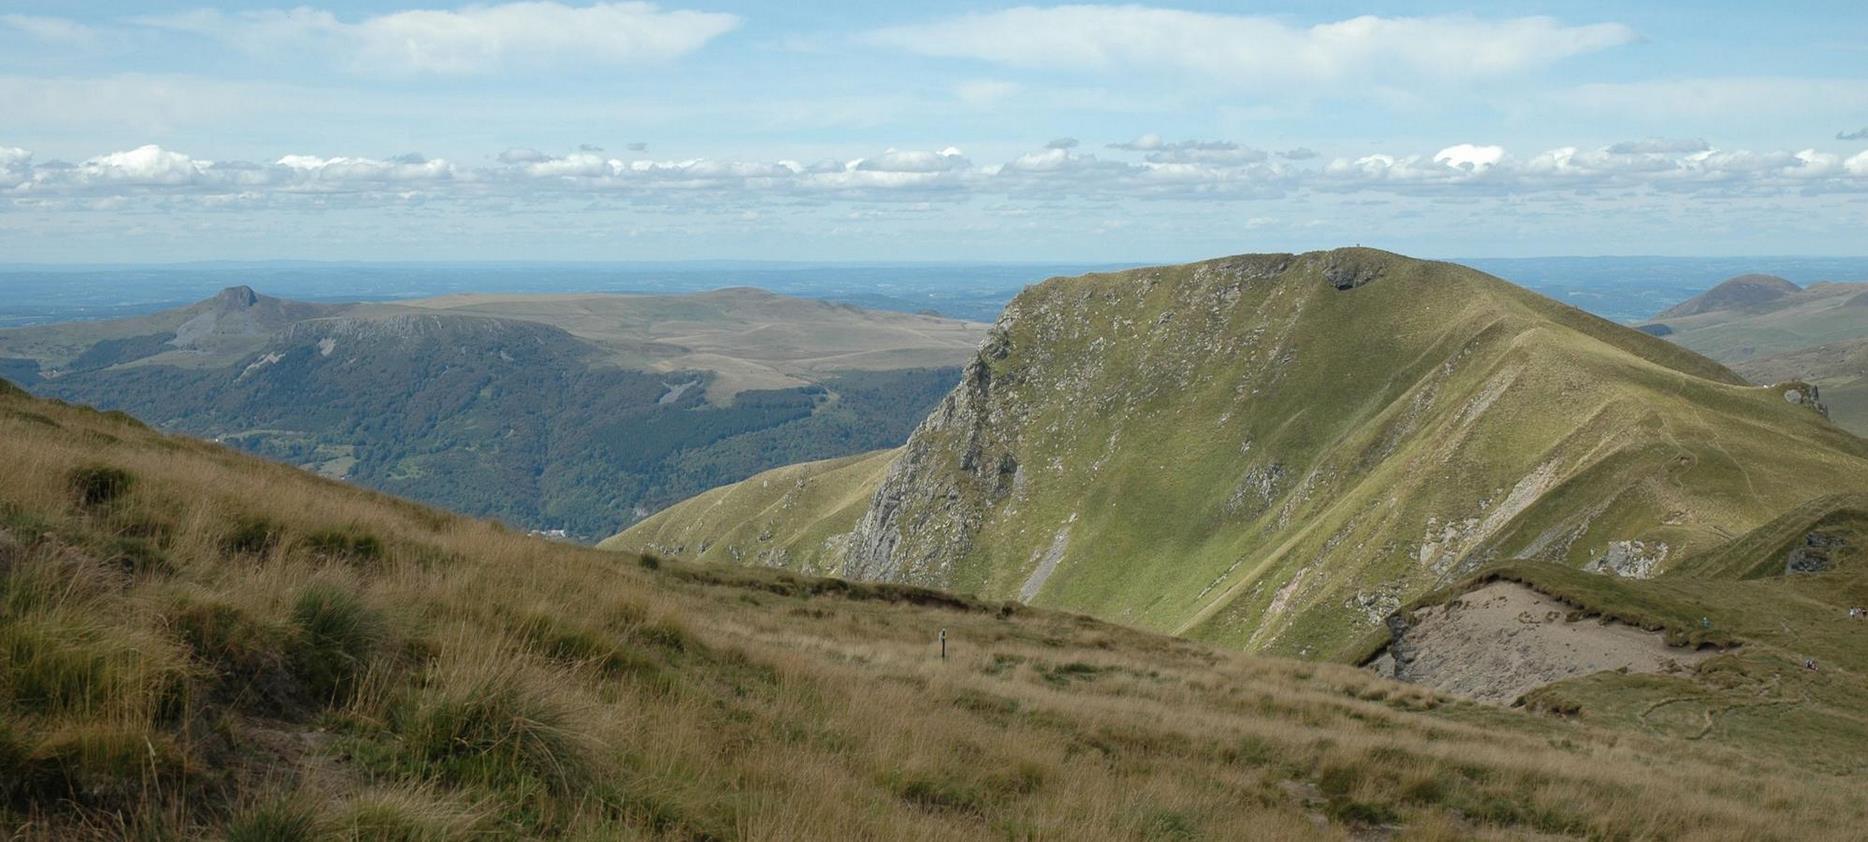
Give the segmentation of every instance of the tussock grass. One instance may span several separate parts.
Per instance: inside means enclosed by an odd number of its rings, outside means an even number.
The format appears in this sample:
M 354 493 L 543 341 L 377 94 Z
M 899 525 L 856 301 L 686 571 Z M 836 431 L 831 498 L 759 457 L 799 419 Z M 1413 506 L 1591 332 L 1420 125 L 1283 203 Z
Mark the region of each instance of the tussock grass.
M 1139 839 L 1348 838 L 1395 826 L 1399 838 L 1793 839 L 1831 837 L 1868 822 L 1868 794 L 1856 779 L 1709 742 L 1466 704 L 1343 666 L 1254 658 L 1068 615 L 929 591 L 635 557 L 542 542 L 72 408 L 0 396 L 0 408 L 48 416 L 55 427 L 0 414 L 0 584 L 0 827 L 19 839 L 305 838 L 354 840 L 581 839 Z M 73 471 L 101 464 L 136 477 L 129 491 L 99 508 L 74 497 Z M 168 565 L 132 572 L 109 560 L 109 542 L 131 526 Z M 230 538 L 256 521 L 271 538 L 229 551 Z M 373 536 L 373 551 L 319 537 Z M 949 658 L 938 658 L 939 629 L 949 630 Z

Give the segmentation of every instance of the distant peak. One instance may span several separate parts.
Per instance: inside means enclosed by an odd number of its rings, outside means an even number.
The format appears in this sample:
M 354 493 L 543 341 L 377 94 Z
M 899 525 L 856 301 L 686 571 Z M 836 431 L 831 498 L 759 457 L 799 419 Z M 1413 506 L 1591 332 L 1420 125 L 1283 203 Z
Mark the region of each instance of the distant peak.
M 245 309 L 251 307 L 258 303 L 260 297 L 251 287 L 242 285 L 225 288 L 214 297 L 214 302 L 226 307 Z
M 1775 289 L 1785 293 L 1802 291 L 1798 285 L 1781 277 L 1762 273 L 1749 273 L 1730 278 L 1720 284 L 1718 288 L 1737 287 L 1760 287 L 1768 289 Z
M 1743 308 L 1767 304 L 1778 299 L 1802 291 L 1799 286 L 1781 277 L 1765 274 L 1753 273 L 1731 277 L 1713 288 L 1657 315 L 1655 319 L 1676 318 L 1714 311 Z

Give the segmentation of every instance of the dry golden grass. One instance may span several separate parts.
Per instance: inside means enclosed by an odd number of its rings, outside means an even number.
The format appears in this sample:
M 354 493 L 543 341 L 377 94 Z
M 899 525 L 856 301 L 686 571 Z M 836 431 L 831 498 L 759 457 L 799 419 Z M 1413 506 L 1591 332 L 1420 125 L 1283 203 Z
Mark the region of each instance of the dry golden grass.
M 1857 778 L 1813 774 L 1723 747 L 1669 740 L 1459 702 L 1346 667 L 1248 657 L 1081 618 L 909 589 L 653 560 L 549 544 L 184 440 L 163 438 L 123 420 L 7 394 L 0 402 L 0 836 L 23 838 L 442 839 L 1073 839 L 1394 838 L 1790 839 L 1836 837 L 1868 823 L 1868 793 Z M 945 628 L 950 657 L 939 659 L 936 635 Z

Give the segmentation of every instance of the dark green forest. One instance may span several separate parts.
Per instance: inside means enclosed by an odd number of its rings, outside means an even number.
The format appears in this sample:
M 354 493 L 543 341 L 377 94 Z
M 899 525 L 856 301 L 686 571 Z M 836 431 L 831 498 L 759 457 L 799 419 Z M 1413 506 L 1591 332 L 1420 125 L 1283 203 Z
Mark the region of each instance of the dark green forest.
M 773 467 L 898 445 L 958 379 L 957 368 L 851 372 L 798 388 L 740 392 L 727 406 L 709 404 L 704 396 L 711 372 L 646 372 L 594 363 L 590 347 L 556 328 L 519 322 L 473 319 L 441 321 L 396 333 L 367 333 L 344 338 L 345 353 L 333 355 L 300 336 L 228 368 L 192 369 L 152 364 L 106 369 L 99 367 L 146 350 L 136 339 L 101 342 L 60 377 L 25 381 L 43 395 L 128 412 L 164 429 L 223 441 L 251 453 L 326 472 L 359 484 L 529 529 L 563 529 L 579 540 L 597 540 L 670 503 Z

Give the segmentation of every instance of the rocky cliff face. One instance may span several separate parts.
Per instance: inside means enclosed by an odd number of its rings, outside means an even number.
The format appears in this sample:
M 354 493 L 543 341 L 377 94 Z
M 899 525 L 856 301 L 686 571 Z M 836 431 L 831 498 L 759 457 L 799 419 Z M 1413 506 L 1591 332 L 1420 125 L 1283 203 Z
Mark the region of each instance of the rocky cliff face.
M 1623 576 L 1659 576 L 1672 561 L 1760 523 L 1828 487 L 1868 487 L 1868 447 L 1772 390 L 1749 386 L 1727 370 L 1655 338 L 1605 322 L 1474 271 L 1360 248 L 1300 255 L 1260 255 L 1043 282 L 1011 303 L 957 386 L 884 469 L 849 533 L 800 543 L 793 534 L 824 525 L 826 514 L 796 508 L 763 520 L 757 542 L 812 548 L 813 569 L 1018 599 L 1254 649 L 1319 656 L 1346 645 L 1409 599 L 1495 561 L 1537 559 Z M 673 524 L 704 506 L 650 518 L 640 535 L 678 533 L 716 549 L 737 539 Z M 742 509 L 759 509 L 758 476 L 746 482 Z

